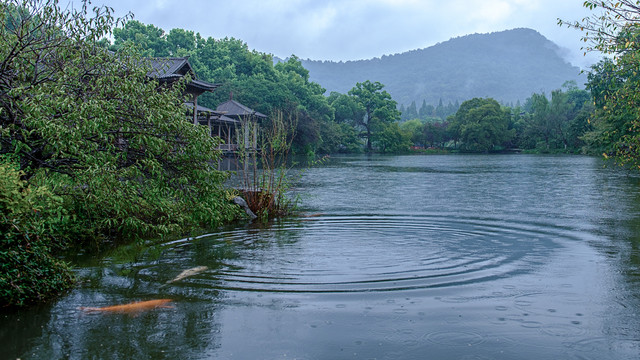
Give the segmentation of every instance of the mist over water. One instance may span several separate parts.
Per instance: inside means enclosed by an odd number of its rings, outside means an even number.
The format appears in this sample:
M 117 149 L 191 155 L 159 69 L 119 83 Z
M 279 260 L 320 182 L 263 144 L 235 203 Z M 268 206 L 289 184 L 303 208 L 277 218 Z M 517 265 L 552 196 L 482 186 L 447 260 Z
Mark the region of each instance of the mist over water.
M 617 169 L 604 168 L 601 160 L 592 157 L 507 155 L 503 156 L 362 156 L 333 157 L 328 164 L 306 170 L 295 190 L 301 195 L 302 216 L 263 226 L 255 224 L 222 229 L 200 237 L 167 241 L 143 251 L 123 250 L 99 262 L 88 262 L 77 269 L 82 285 L 53 305 L 1 317 L 0 342 L 12 358 L 105 358 L 276 359 L 636 359 L 640 349 L 640 200 L 640 179 Z M 157 298 L 172 298 L 174 307 L 135 314 L 87 314 L 77 310 L 78 306 L 102 306 Z M 168 285 L 182 270 L 206 265 L 207 270 Z

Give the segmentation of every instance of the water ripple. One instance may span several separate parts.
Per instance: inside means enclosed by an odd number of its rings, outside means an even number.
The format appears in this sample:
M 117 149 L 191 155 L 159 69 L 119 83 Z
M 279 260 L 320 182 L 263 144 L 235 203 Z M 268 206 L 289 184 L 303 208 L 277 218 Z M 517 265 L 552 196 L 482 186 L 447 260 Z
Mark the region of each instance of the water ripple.
M 529 272 L 544 264 L 549 255 L 562 246 L 562 242 L 574 237 L 567 229 L 539 224 L 515 223 L 493 219 L 471 218 L 455 218 L 435 216 L 360 216 L 323 217 L 288 221 L 258 232 L 250 229 L 240 229 L 208 235 L 194 241 L 198 245 L 191 245 L 189 251 L 207 251 L 218 257 L 213 265 L 209 264 L 210 270 L 199 277 L 199 285 L 223 290 L 280 292 L 317 293 L 383 292 L 446 287 L 485 282 Z M 169 248 L 184 248 L 184 240 L 167 244 Z

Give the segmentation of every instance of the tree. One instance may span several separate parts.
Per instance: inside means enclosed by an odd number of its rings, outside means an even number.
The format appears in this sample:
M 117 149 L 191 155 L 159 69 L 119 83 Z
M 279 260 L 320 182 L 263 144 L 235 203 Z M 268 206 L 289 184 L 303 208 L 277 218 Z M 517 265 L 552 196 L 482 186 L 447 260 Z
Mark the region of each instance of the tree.
M 114 44 L 114 50 L 119 49 L 127 43 L 137 45 L 145 56 L 154 57 L 170 56 L 170 49 L 165 37 L 165 31 L 153 25 L 147 25 L 135 20 L 130 20 L 124 24 L 123 28 L 116 28 L 113 30 Z
M 355 120 L 356 124 L 364 128 L 364 136 L 366 139 L 366 148 L 368 152 L 373 152 L 372 141 L 372 135 L 376 132 L 386 130 L 384 125 L 399 119 L 400 114 L 397 108 L 397 104 L 391 97 L 387 91 L 383 90 L 384 85 L 379 82 L 372 82 L 368 80 L 362 83 L 357 83 L 355 87 L 347 93 L 353 97 L 363 115 Z
M 169 49 L 172 56 L 183 56 L 188 55 L 194 51 L 196 47 L 196 36 L 193 31 L 187 31 L 177 28 L 173 28 L 166 37 L 166 40 L 169 45 Z
M 475 98 L 471 100 L 465 101 L 452 119 L 450 127 L 463 144 L 463 148 L 468 151 L 479 152 L 486 152 L 491 151 L 509 141 L 513 135 L 512 131 L 508 129 L 510 114 L 506 111 L 502 109 L 497 101 L 493 99 L 485 99 Z
M 65 207 L 77 221 L 68 237 L 95 241 L 148 237 L 196 227 L 215 227 L 234 215 L 233 208 L 227 203 L 222 185 L 225 176 L 211 167 L 208 163 L 219 158 L 218 141 L 208 135 L 204 127 L 194 126 L 185 120 L 182 90 L 184 83 L 166 89 L 147 77 L 149 68 L 135 48 L 125 44 L 114 54 L 96 45 L 119 22 L 111 16 L 110 8 L 95 8 L 92 18 L 85 5 L 81 10 L 61 10 L 55 0 L 14 0 L 1 5 L 0 54 L 0 154 L 15 158 L 29 183 L 48 186 L 54 194 L 63 198 Z
M 534 149 L 541 152 L 578 152 L 584 144 L 582 138 L 589 129 L 588 116 L 592 108 L 589 92 L 577 88 L 574 83 L 567 83 L 560 89 L 552 91 L 550 100 L 543 94 L 533 94 L 526 102 L 524 107 L 527 111 L 520 114 L 519 108 L 515 108 L 518 114 L 514 114 L 514 127 L 517 133 L 517 145 L 526 149 Z
M 409 135 L 410 138 L 413 145 L 423 145 L 424 141 L 422 131 L 423 133 L 424 124 L 421 120 L 417 119 L 413 119 L 404 122 L 400 124 L 401 131 Z
M 407 152 L 411 145 L 411 134 L 402 130 L 397 122 L 393 122 L 389 123 L 379 123 L 380 129 L 373 134 L 373 141 L 375 144 L 377 149 L 382 153 L 400 153 Z
M 402 120 L 405 121 L 411 120 L 420 118 L 419 117 L 419 116 L 417 108 L 415 101 L 412 101 L 410 105 L 406 108 L 404 112 L 402 112 Z
M 440 99 L 438 104 L 436 108 L 435 109 L 435 113 L 436 117 L 438 117 L 442 119 L 445 119 L 447 116 L 448 115 L 445 107 L 444 107 L 442 99 Z
M 363 111 L 356 101 L 354 97 L 336 92 L 332 92 L 328 98 L 329 103 L 335 111 L 335 121 L 338 123 L 347 123 L 353 125 L 355 124 L 364 116 Z
M 590 10 L 603 10 L 598 14 L 594 14 L 579 21 L 567 21 L 562 19 L 558 19 L 558 24 L 578 29 L 584 32 L 582 39 L 586 44 L 585 51 L 592 51 L 596 50 L 606 54 L 618 54 L 627 50 L 640 44 L 632 44 L 628 42 L 630 33 L 628 31 L 637 27 L 640 22 L 640 1 L 634 0 L 605 0 L 603 1 L 584 1 L 583 6 Z
M 438 147 L 443 148 L 444 144 L 447 140 L 447 134 L 446 132 L 447 128 L 447 124 L 444 122 L 429 122 L 424 125 L 423 130 L 423 139 L 426 145 L 430 147 Z
M 435 108 L 431 105 L 427 105 L 426 100 L 423 100 L 422 104 L 419 110 L 419 115 L 420 119 L 425 120 L 430 117 L 434 116 Z
M 529 100 L 527 107 L 530 108 L 531 113 L 527 120 L 525 132 L 525 138 L 533 142 L 526 148 L 534 148 L 543 146 L 545 150 L 549 150 L 552 136 L 552 127 L 550 123 L 550 114 L 551 110 L 549 101 L 544 94 L 533 94 Z
M 602 11 L 580 21 L 570 22 L 559 20 L 559 24 L 564 24 L 584 31 L 583 40 L 587 43 L 586 51 L 596 50 L 613 56 L 595 65 L 592 69 L 587 86 L 593 95 L 596 110 L 592 120 L 593 128 L 585 137 L 591 148 L 603 151 L 605 156 L 613 156 L 620 164 L 627 164 L 640 169 L 640 75 L 638 71 L 640 64 L 640 1 L 626 0 L 606 0 L 602 1 L 585 1 L 584 6 L 591 10 Z

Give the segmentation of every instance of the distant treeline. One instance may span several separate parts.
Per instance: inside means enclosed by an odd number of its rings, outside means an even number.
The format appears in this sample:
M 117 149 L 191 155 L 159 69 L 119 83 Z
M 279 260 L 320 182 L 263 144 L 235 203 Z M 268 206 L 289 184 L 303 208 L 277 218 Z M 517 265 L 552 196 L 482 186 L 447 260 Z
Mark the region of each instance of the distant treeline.
M 218 39 L 201 37 L 198 33 L 182 29 L 172 29 L 167 33 L 153 25 L 146 25 L 135 20 L 114 31 L 114 43 L 104 44 L 115 51 L 127 44 L 135 44 L 146 57 L 189 56 L 189 60 L 200 79 L 221 84 L 218 89 L 201 97 L 200 104 L 212 108 L 231 97 L 264 114 L 282 111 L 297 118 L 296 137 L 293 144 L 295 152 L 309 154 L 373 151 L 382 152 L 408 152 L 411 148 L 432 147 L 467 150 L 478 149 L 469 143 L 472 138 L 449 128 L 461 106 L 459 102 L 444 104 L 441 99 L 437 105 L 428 104 L 424 99 L 419 109 L 414 101 L 407 107 L 397 104 L 379 82 L 369 81 L 353 84 L 353 88 L 345 94 L 337 92 L 326 93 L 320 85 L 310 80 L 308 71 L 295 55 L 286 60 L 274 62 L 271 55 L 252 50 L 241 40 L 230 38 Z M 584 143 L 576 139 L 577 135 L 570 131 L 574 139 L 557 140 L 549 135 L 557 133 L 568 134 L 561 126 L 544 130 L 540 118 L 540 109 L 526 103 L 523 107 L 501 108 L 509 114 L 509 135 L 489 150 L 514 147 L 544 151 L 579 151 Z M 587 94 L 573 86 L 570 93 Z M 529 101 L 540 100 L 540 96 L 533 96 Z M 568 113 L 565 117 L 570 122 L 573 115 Z M 583 104 L 573 106 L 581 108 Z
M 438 105 L 436 106 L 429 104 L 428 105 L 426 100 L 423 100 L 422 104 L 418 110 L 415 101 L 412 101 L 410 105 L 405 108 L 405 105 L 400 105 L 401 121 L 405 121 L 414 119 L 418 119 L 426 121 L 432 121 L 436 119 L 445 120 L 449 116 L 455 114 L 460 106 L 460 104 L 457 100 L 454 104 L 450 102 L 445 106 L 440 98 Z
M 136 21 L 129 21 L 121 28 L 114 31 L 114 44 L 105 44 L 115 50 L 126 44 L 134 43 L 146 56 L 156 57 L 173 56 L 188 56 L 200 79 L 221 84 L 214 93 L 203 96 L 201 104 L 213 108 L 232 94 L 235 99 L 265 114 L 282 111 L 297 118 L 297 134 L 293 143 L 294 152 L 310 154 L 371 151 L 401 153 L 415 149 L 432 147 L 456 151 L 474 151 L 487 152 L 514 149 L 536 152 L 604 153 L 613 154 L 626 146 L 620 140 L 623 135 L 624 122 L 604 121 L 596 115 L 604 113 L 595 107 L 603 108 L 607 98 L 607 86 L 617 85 L 605 81 L 612 72 L 610 63 L 605 62 L 594 67 L 585 90 L 579 88 L 574 80 L 567 81 L 563 87 L 547 93 L 532 94 L 523 104 L 502 104 L 491 98 L 475 98 L 463 102 L 430 104 L 425 98 L 418 108 L 415 101 L 404 107 L 391 98 L 384 85 L 374 79 L 356 83 L 346 94 L 333 91 L 327 95 L 322 86 L 310 80 L 309 72 L 298 57 L 292 56 L 285 61 L 274 61 L 272 55 L 250 50 L 245 42 L 234 38 L 215 39 L 202 37 L 193 31 L 173 29 L 167 33 L 153 25 L 146 25 Z M 530 31 L 520 30 L 498 34 L 502 36 L 521 35 L 531 36 L 546 45 L 541 36 Z M 463 40 L 468 41 L 479 37 L 470 37 Z
M 563 88 L 552 92 L 550 99 L 544 94 L 533 94 L 523 105 L 509 106 L 501 105 L 493 99 L 473 99 L 463 102 L 453 114 L 444 119 L 437 116 L 428 116 L 424 111 L 413 118 L 402 123 L 400 127 L 411 140 L 412 146 L 419 148 L 453 149 L 474 152 L 485 152 L 515 149 L 536 152 L 568 152 L 575 153 L 589 151 L 585 136 L 594 130 L 588 121 L 593 110 L 590 92 L 580 89 L 572 82 L 567 82 Z M 434 108 L 423 104 L 422 109 Z

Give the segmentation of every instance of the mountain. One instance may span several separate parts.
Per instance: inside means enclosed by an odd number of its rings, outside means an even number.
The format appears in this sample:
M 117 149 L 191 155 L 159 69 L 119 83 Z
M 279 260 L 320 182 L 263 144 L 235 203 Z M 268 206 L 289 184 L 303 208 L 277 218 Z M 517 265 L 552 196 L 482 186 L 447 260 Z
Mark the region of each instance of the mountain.
M 399 104 L 409 105 L 413 100 L 420 106 L 423 100 L 436 106 L 441 99 L 444 103 L 468 100 L 474 97 L 490 97 L 505 103 L 524 101 L 534 93 L 544 92 L 548 94 L 553 90 L 558 89 L 567 81 L 573 80 L 581 87 L 586 81 L 586 76 L 580 73 L 580 69 L 565 61 L 561 55 L 562 49 L 535 30 L 521 28 L 488 34 L 476 34 L 455 38 L 427 48 L 366 60 L 341 62 L 302 60 L 303 66 L 310 71 L 310 80 L 317 82 L 329 92 L 336 91 L 346 94 L 358 82 L 369 80 L 382 82 L 386 89 Z

